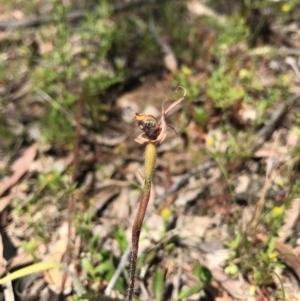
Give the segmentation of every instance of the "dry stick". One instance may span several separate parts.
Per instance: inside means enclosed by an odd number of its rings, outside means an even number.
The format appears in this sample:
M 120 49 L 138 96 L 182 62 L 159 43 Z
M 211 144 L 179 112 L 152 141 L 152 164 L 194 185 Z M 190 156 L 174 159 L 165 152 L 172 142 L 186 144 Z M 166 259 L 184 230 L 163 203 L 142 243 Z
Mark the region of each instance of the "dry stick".
M 264 207 L 267 193 L 270 188 L 272 184 L 273 178 L 271 177 L 272 173 L 272 172 L 275 168 L 275 165 L 271 158 L 269 158 L 267 163 L 266 176 L 265 182 L 260 199 L 259 200 L 255 206 L 255 209 L 252 220 L 249 226 L 249 233 L 256 231 L 257 226 L 262 213 L 263 207 Z M 276 147 L 278 143 L 279 135 L 277 135 L 274 142 L 272 146 L 271 153 L 273 152 L 273 151 Z
M 0 22 L 0 31 L 12 31 L 21 28 L 35 27 L 47 24 L 55 21 L 55 17 L 50 15 L 35 15 L 19 20 L 8 20 Z M 160 3 L 153 0 L 141 0 L 139 1 L 132 1 L 128 3 L 119 5 L 113 8 L 113 13 L 117 13 L 127 11 L 134 8 L 139 7 L 144 4 L 144 5 Z M 93 12 L 94 7 L 88 7 L 84 9 L 77 9 L 73 10 L 67 14 L 67 19 L 69 22 L 73 22 L 77 21 L 81 19 L 85 16 L 86 12 L 89 11 Z
M 74 156 L 74 168 L 70 180 L 70 188 L 74 185 L 77 172 L 79 164 L 79 149 L 80 139 L 81 125 L 81 121 L 83 106 L 83 95 L 81 95 L 78 100 L 77 103 L 76 130 L 75 128 L 75 139 L 73 152 Z M 68 199 L 68 208 L 67 206 L 68 214 L 68 242 L 66 251 L 64 255 L 66 265 L 68 266 L 71 261 L 70 251 L 71 253 L 71 247 L 72 225 L 72 216 L 74 205 L 74 196 L 75 195 L 71 194 Z M 60 294 L 59 299 L 63 299 L 65 285 L 67 277 L 67 270 L 64 270 L 63 277 L 60 290 Z
M 293 94 L 282 104 L 275 111 L 270 118 L 269 122 L 260 130 L 257 134 L 258 141 L 255 144 L 252 150 L 252 152 L 254 152 L 262 146 L 264 142 L 270 138 L 285 116 L 289 110 L 295 103 L 295 102 L 300 99 L 298 95 Z
M 131 301 L 133 299 L 135 280 L 136 269 L 138 254 L 139 240 L 140 234 L 148 203 L 150 195 L 151 183 L 153 176 L 156 159 L 157 153 L 157 147 L 155 143 L 150 142 L 146 144 L 145 157 L 145 174 L 144 187 L 141 193 L 139 200 L 139 206 L 138 210 L 132 229 L 132 246 L 130 270 L 130 276 L 128 292 L 127 296 L 127 300 Z

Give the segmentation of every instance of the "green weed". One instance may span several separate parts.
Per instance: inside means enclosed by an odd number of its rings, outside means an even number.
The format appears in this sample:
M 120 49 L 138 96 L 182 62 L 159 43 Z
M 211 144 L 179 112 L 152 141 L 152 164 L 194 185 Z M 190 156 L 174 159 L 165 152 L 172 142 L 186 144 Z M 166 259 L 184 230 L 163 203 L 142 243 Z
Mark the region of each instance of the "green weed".
M 182 85 L 182 86 L 186 88 L 188 92 L 187 97 L 187 101 L 191 103 L 195 101 L 199 96 L 200 95 L 201 87 L 199 80 L 199 79 L 191 77 L 193 73 L 192 69 L 191 69 L 186 66 L 182 66 L 180 71 L 176 73 L 173 74 L 173 81 L 176 86 Z
M 221 68 L 214 71 L 211 76 L 207 81 L 207 94 L 212 100 L 216 108 L 220 108 L 223 111 L 233 106 L 237 100 L 244 98 L 245 92 L 242 86 L 238 82 L 233 71 L 226 71 Z
M 179 295 L 176 300 L 181 300 L 185 298 L 188 298 L 199 292 L 205 288 L 210 282 L 212 280 L 212 276 L 209 270 L 203 266 L 199 265 L 193 269 L 194 276 L 195 274 L 198 278 L 200 282 L 200 283 L 196 285 L 191 288 L 185 289 L 185 288 L 180 290 Z

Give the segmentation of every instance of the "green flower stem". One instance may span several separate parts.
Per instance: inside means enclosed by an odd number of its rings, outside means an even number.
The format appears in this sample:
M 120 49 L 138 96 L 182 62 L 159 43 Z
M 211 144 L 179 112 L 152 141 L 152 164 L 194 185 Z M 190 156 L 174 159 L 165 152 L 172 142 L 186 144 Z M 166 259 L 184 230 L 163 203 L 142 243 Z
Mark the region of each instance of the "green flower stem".
M 148 203 L 150 197 L 151 183 L 153 177 L 156 159 L 157 153 L 157 148 L 156 144 L 150 142 L 146 144 L 145 157 L 145 173 L 144 186 L 142 191 L 140 195 L 139 201 L 140 201 L 138 210 L 132 229 L 132 250 L 130 270 L 130 280 L 127 298 L 128 301 L 132 301 L 133 297 L 135 281 L 135 277 L 137 262 L 138 254 L 139 240 L 140 234 Z

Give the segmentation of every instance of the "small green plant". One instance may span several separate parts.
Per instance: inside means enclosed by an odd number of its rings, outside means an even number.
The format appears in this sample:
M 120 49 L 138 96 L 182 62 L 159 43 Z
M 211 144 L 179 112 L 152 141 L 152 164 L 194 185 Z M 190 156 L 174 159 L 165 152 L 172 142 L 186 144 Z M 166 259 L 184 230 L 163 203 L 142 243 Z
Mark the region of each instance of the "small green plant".
M 204 108 L 200 107 L 196 107 L 194 113 L 194 118 L 196 122 L 199 126 L 203 126 L 206 125 L 207 121 L 208 121 L 209 115 L 205 110 Z
M 162 300 L 163 295 L 164 291 L 164 277 L 162 269 L 159 266 L 155 271 L 153 278 L 152 287 L 152 291 L 155 298 L 155 300 L 159 301 Z
M 185 298 L 189 298 L 190 297 L 204 289 L 211 281 L 212 280 L 212 276 L 209 270 L 205 267 L 201 265 L 197 265 L 193 270 L 194 275 L 196 275 L 200 281 L 200 283 L 196 285 L 191 288 L 185 289 L 181 289 L 178 296 L 176 300 L 181 300 Z
M 40 29 L 40 35 L 45 44 L 49 42 L 49 34 L 52 34 L 54 43 L 52 51 L 44 51 L 39 60 L 40 64 L 36 64 L 31 73 L 31 77 L 33 81 L 33 92 L 38 94 L 49 103 L 45 116 L 40 120 L 44 141 L 69 148 L 74 139 L 74 105 L 79 96 L 78 90 L 84 94 L 84 105 L 94 124 L 95 128 L 99 130 L 99 124 L 107 115 L 108 108 L 98 96 L 104 94 L 105 91 L 113 85 L 121 81 L 123 73 L 118 70 L 118 76 L 107 61 L 108 52 L 111 48 L 118 33 L 115 22 L 111 19 L 112 11 L 112 7 L 108 1 L 103 0 L 98 3 L 92 12 L 86 12 L 78 27 L 72 28 L 68 22 L 67 17 L 71 7 L 67 6 L 56 0 L 52 0 L 54 9 L 53 13 L 55 26 Z M 76 35 L 80 39 L 82 48 L 78 54 L 75 55 L 69 38 Z M 93 66 L 102 66 L 95 70 Z M 76 85 L 78 89 L 69 88 Z
M 207 95 L 211 98 L 213 102 L 215 107 L 220 109 L 225 110 L 233 106 L 237 100 L 241 99 L 245 96 L 245 92 L 243 88 L 236 79 L 233 71 L 226 72 L 223 68 L 219 68 L 213 72 L 211 76 L 207 81 Z
M 32 239 L 28 242 L 20 242 L 21 247 L 35 260 L 36 260 L 39 258 L 36 256 L 37 246 L 36 240 Z
M 267 285 L 273 282 L 273 273 L 276 267 L 284 268 L 284 266 L 278 262 L 276 253 L 275 252 L 275 238 L 278 230 L 282 224 L 285 210 L 284 207 L 274 207 L 270 212 L 263 217 L 263 221 L 270 227 L 269 235 L 266 242 L 259 246 L 253 246 L 253 242 L 245 235 L 238 233 L 233 240 L 224 244 L 232 250 L 231 254 L 228 258 L 228 265 L 226 266 L 224 272 L 236 279 L 240 273 L 247 275 L 253 280 L 256 285 Z
M 247 28 L 245 19 L 238 16 L 238 15 L 234 15 L 227 20 L 225 25 L 219 23 L 218 26 L 220 32 L 217 37 L 215 45 L 215 49 L 217 56 L 221 52 L 226 51 L 232 46 L 237 44 L 241 42 L 245 42 L 247 39 L 249 35 L 249 29 Z
M 115 231 L 114 236 L 119 246 L 121 253 L 124 253 L 127 247 L 128 243 L 128 242 L 126 238 L 126 234 L 122 228 L 121 227 L 117 227 Z
M 95 45 L 95 49 L 91 52 L 89 49 L 85 49 L 84 53 L 88 61 L 92 60 L 97 59 L 105 58 L 113 43 L 117 32 L 117 26 L 110 18 L 112 14 L 112 10 L 113 8 L 109 1 L 101 0 L 94 8 L 92 12 L 87 11 L 83 20 L 80 25 L 79 29 L 80 35 L 84 41 L 84 45 Z
M 182 66 L 180 71 L 176 73 L 173 74 L 173 81 L 176 86 L 182 85 L 186 88 L 189 94 L 187 96 L 187 101 L 192 102 L 193 102 L 199 97 L 201 89 L 201 87 L 199 79 L 195 78 L 192 77 L 192 75 L 193 71 L 189 68 L 186 66 Z
M 53 171 L 47 174 L 42 174 L 41 172 L 38 176 L 38 182 L 42 189 L 43 187 L 43 189 L 47 188 L 54 192 L 61 190 L 62 188 L 65 189 L 68 185 L 68 178 L 67 176 L 62 174 L 61 172 L 57 170 L 53 170 Z
M 116 259 L 110 251 L 103 249 L 99 250 L 99 235 L 93 234 L 91 233 L 92 225 L 92 221 L 93 213 L 89 209 L 83 216 L 81 211 L 80 214 L 76 214 L 75 221 L 77 233 L 84 240 L 85 250 L 83 257 L 81 259 L 81 265 L 87 273 L 87 278 L 91 292 L 97 292 L 101 286 L 103 280 L 109 282 L 115 271 L 117 263 Z M 125 234 L 119 226 L 115 232 L 115 237 L 118 242 L 121 254 L 123 253 L 127 246 Z M 126 289 L 124 278 L 119 277 L 115 285 L 115 289 L 124 295 Z

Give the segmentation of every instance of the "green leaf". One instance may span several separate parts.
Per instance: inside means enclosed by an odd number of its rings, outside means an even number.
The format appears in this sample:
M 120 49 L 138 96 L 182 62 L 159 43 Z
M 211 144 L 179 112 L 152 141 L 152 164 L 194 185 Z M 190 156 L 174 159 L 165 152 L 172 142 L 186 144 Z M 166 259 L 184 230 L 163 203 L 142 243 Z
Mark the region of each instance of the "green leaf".
M 41 262 L 39 263 L 33 264 L 24 268 L 18 270 L 12 273 L 7 276 L 0 279 L 0 285 L 13 280 L 32 274 L 40 272 L 51 269 L 58 268 L 64 268 L 64 266 L 62 263 L 56 262 Z
M 119 246 L 120 249 L 122 253 L 124 253 L 126 249 L 128 244 L 125 232 L 124 231 L 121 227 L 117 227 L 116 231 L 115 232 L 115 237 Z
M 275 244 L 275 238 L 273 235 L 270 239 L 267 253 L 270 254 L 274 252 Z
M 212 277 L 211 273 L 205 266 L 199 265 L 194 268 L 193 273 L 197 276 L 204 286 L 205 286 L 212 281 Z
M 154 275 L 153 279 L 152 288 L 153 293 L 155 297 L 156 301 L 162 300 L 163 293 L 164 287 L 164 280 L 163 273 L 161 269 L 162 268 L 157 268 Z
M 90 275 L 94 276 L 95 274 L 95 267 L 93 266 L 88 258 L 84 257 L 81 261 L 81 264 L 84 270 L 85 269 Z
M 181 300 L 181 299 L 190 297 L 195 294 L 201 291 L 204 287 L 204 285 L 203 284 L 199 284 L 191 288 L 187 289 L 182 289 L 179 294 L 179 295 L 176 300 Z

